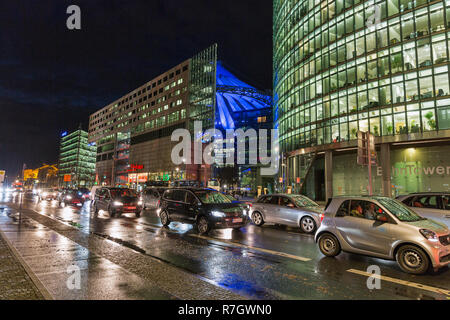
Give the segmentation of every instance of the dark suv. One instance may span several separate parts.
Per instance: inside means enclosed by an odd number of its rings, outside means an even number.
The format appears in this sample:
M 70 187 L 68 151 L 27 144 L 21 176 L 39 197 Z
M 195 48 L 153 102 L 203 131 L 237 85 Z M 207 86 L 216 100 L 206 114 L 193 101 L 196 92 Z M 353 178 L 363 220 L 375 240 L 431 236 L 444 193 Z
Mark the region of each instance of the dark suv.
M 96 215 L 100 209 L 108 212 L 111 217 L 125 213 L 135 213 L 136 217 L 140 217 L 142 209 L 142 203 L 139 198 L 137 194 L 134 190 L 130 189 L 122 188 L 105 188 L 97 189 L 95 197 L 94 210 Z
M 196 224 L 197 231 L 201 234 L 207 233 L 212 229 L 220 229 L 229 228 L 238 229 L 245 226 L 248 222 L 248 209 L 246 205 L 235 203 L 221 193 L 211 189 L 189 188 L 176 188 L 166 190 L 161 200 L 160 209 L 160 215 L 161 221 L 164 226 L 168 226 L 173 221 L 177 221 L 185 223 Z

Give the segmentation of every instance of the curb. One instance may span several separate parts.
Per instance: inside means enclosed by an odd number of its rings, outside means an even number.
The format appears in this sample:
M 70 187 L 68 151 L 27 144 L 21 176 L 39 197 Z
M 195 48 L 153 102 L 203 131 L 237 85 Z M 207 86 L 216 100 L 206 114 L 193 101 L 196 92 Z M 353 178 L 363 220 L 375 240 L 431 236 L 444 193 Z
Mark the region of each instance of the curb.
M 34 273 L 25 261 L 17 250 L 12 244 L 6 236 L 4 232 L 0 229 L 0 235 L 3 239 L 15 257 L 19 262 L 22 266 L 32 281 L 33 283 L 42 295 L 43 296 L 45 300 L 55 300 L 54 298 L 43 284 Z

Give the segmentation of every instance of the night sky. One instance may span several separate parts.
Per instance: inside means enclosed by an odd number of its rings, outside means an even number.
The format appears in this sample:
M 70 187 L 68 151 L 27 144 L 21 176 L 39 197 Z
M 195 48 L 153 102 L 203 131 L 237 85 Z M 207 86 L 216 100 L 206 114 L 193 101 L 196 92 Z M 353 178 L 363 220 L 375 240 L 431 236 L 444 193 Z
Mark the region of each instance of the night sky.
M 75 130 L 81 122 L 87 130 L 89 115 L 130 91 L 216 42 L 219 46 L 219 57 L 233 70 L 239 71 L 238 76 L 261 89 L 272 89 L 272 1 L 268 0 L 106 0 L 67 1 L 61 0 L 0 1 L 0 169 L 6 169 L 8 176 L 12 178 L 21 171 L 24 162 L 30 168 L 37 167 L 44 163 L 57 163 L 59 139 L 61 132 Z M 82 31 L 71 31 L 66 28 L 66 8 L 73 3 L 80 6 L 82 14 Z

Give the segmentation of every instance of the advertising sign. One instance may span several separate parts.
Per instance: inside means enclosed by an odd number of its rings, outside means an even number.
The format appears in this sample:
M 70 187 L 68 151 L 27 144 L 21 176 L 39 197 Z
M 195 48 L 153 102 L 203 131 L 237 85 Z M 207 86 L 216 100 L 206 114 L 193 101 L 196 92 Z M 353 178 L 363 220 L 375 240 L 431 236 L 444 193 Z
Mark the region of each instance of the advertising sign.
M 71 182 L 71 175 L 64 175 L 64 182 Z
M 148 177 L 146 173 L 142 174 L 138 174 L 137 177 L 137 182 L 139 183 L 143 183 L 147 182 L 148 178 L 147 180 Z
M 137 181 L 137 174 L 129 174 L 128 177 L 128 183 L 136 183 Z

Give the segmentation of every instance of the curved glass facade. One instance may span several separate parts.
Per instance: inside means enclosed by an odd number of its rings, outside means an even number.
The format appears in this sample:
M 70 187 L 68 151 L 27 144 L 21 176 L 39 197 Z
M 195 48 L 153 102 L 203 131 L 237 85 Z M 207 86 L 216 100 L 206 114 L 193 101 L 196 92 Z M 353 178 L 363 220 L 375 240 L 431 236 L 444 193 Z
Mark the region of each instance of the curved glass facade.
M 356 139 L 357 131 L 369 131 L 378 136 L 390 136 L 450 129 L 450 99 L 448 62 L 450 37 L 450 1 L 400 0 L 367 1 L 353 0 L 274 0 L 274 106 L 282 151 L 287 152 L 302 148 Z

